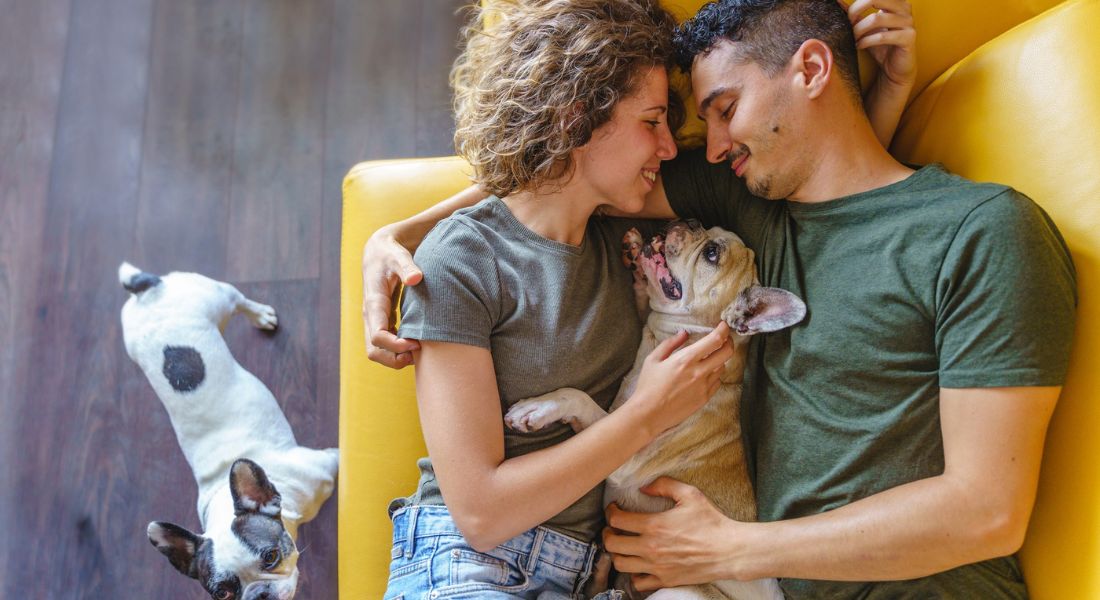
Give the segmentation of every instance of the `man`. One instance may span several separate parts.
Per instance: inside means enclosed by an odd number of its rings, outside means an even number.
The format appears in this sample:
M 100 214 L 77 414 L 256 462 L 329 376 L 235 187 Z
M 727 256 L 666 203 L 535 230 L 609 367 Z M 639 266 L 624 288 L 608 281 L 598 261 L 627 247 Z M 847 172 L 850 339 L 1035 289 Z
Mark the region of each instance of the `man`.
M 694 488 L 664 478 L 648 490 L 676 501 L 671 511 L 652 515 L 630 514 L 611 506 L 604 541 L 619 570 L 635 573 L 639 590 L 733 578 L 779 577 L 788 598 L 1020 598 L 1028 595 L 1013 553 L 1021 546 L 1034 500 L 1045 432 L 1065 375 L 1075 307 L 1074 269 L 1059 233 L 1039 207 L 1008 187 L 968 182 L 931 165 L 915 171 L 886 154 L 860 102 L 854 40 L 843 10 L 821 0 L 719 0 L 682 26 L 677 41 L 685 67 L 690 66 L 697 107 L 707 126 L 706 156 L 686 152 L 662 169 L 663 184 L 649 200 L 648 217 L 690 217 L 735 231 L 755 250 L 761 282 L 800 294 L 810 308 L 807 320 L 789 331 L 753 339 L 742 415 L 755 478 L 761 523 L 738 523 L 725 518 Z M 855 34 L 864 44 L 870 31 L 889 36 L 901 10 L 886 10 Z M 376 338 L 399 354 L 414 342 Z M 858 14 L 873 3 L 865 0 L 850 7 Z

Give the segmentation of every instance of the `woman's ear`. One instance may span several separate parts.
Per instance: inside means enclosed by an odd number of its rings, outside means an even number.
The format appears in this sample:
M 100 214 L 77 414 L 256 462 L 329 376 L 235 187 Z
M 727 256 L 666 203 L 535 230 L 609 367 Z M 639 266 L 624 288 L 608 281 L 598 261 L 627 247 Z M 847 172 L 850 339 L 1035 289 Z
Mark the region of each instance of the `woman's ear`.
M 819 40 L 811 38 L 805 41 L 799 48 L 792 57 L 790 65 L 794 71 L 796 85 L 805 90 L 807 98 L 815 99 L 823 93 L 831 79 L 834 63 L 834 58 L 831 50 L 827 44 Z

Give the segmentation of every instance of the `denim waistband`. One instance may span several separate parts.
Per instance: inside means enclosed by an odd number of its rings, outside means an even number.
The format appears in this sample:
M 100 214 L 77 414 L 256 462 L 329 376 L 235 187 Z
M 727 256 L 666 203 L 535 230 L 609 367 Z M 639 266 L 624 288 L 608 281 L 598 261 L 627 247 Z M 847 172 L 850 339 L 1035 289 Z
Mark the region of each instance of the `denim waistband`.
M 497 546 L 525 555 L 529 555 L 529 562 L 541 561 L 550 563 L 557 567 L 579 573 L 587 573 L 591 568 L 598 549 L 596 544 L 584 542 L 545 527 L 540 526 L 524 532 Z M 405 540 L 405 553 L 410 557 L 416 544 L 415 540 L 434 536 L 451 535 L 462 536 L 447 508 L 439 505 L 413 505 L 397 509 L 392 516 L 395 540 Z

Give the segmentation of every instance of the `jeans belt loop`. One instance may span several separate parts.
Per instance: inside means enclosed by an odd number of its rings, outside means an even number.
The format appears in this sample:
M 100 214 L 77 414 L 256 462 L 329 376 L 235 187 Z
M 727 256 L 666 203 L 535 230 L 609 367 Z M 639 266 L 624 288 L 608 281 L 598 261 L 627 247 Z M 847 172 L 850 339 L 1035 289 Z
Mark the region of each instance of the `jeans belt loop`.
M 534 575 L 537 565 L 538 558 L 546 535 L 546 530 L 537 527 L 535 537 L 529 557 L 525 569 L 528 576 Z
M 406 535 L 405 554 L 405 559 L 411 559 L 414 555 L 416 534 L 415 534 L 419 510 L 420 506 L 413 506 L 407 511 L 408 519 L 407 531 Z
M 579 598 L 583 592 L 583 588 L 588 581 L 594 574 L 593 572 L 596 559 L 600 552 L 600 547 L 594 542 L 589 544 L 586 553 L 582 570 L 578 575 L 573 591 L 574 596 Z

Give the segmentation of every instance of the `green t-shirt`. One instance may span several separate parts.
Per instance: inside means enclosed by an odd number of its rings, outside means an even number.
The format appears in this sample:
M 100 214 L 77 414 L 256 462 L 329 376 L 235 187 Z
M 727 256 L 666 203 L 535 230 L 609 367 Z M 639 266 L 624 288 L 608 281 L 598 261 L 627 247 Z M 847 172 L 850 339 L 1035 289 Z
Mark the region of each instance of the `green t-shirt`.
M 741 413 L 762 521 L 789 519 L 828 511 L 904 483 L 943 474 L 944 456 L 939 410 L 939 388 L 1061 385 L 1066 372 L 1076 304 L 1074 268 L 1063 240 L 1048 216 L 1027 197 L 1002 185 L 974 183 L 929 165 L 894 185 L 818 204 L 765 200 L 752 196 L 726 164 L 709 165 L 702 156 L 689 153 L 662 168 L 666 193 L 676 215 L 733 230 L 755 251 L 761 283 L 793 291 L 807 302 L 808 317 L 793 328 L 752 339 Z M 789 598 L 1021 598 L 1027 595 L 1016 559 L 1009 556 L 906 582 L 858 583 L 782 580 Z

